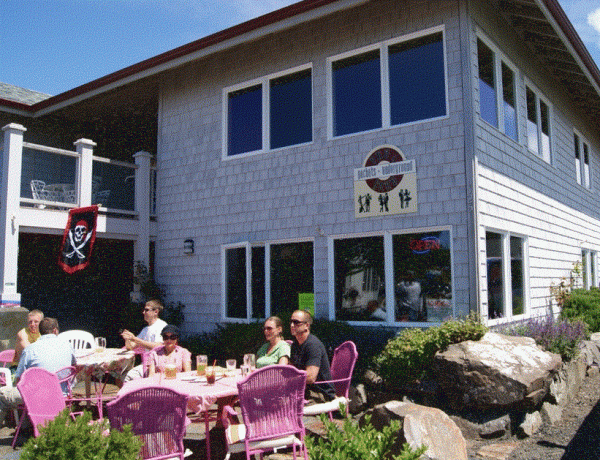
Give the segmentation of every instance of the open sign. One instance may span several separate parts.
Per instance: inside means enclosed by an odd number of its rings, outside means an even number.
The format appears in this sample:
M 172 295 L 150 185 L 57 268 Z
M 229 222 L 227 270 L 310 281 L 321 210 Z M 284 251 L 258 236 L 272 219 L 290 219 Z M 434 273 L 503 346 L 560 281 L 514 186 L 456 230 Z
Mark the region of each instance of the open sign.
M 428 236 L 420 239 L 414 239 L 409 242 L 409 246 L 414 254 L 426 254 L 433 250 L 439 250 L 441 247 L 439 238 L 434 236 Z

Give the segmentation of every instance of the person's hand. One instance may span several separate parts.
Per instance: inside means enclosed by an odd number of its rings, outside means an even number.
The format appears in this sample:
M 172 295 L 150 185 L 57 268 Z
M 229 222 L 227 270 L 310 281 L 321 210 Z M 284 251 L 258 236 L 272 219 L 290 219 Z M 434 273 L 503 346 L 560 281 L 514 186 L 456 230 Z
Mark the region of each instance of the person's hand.
M 127 341 L 129 340 L 133 340 L 135 338 L 134 334 L 127 330 L 123 330 L 121 334 L 122 338 Z

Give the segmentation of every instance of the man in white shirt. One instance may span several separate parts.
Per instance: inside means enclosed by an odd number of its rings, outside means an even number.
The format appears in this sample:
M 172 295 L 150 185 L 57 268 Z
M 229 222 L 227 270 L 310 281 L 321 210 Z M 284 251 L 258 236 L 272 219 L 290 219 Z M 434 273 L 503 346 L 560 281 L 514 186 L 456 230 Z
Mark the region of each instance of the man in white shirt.
M 163 343 L 161 335 L 162 330 L 167 324 L 164 320 L 160 319 L 159 315 L 164 308 L 160 301 L 156 300 L 150 300 L 145 304 L 143 312 L 145 321 L 149 325 L 144 327 L 140 333 L 136 336 L 128 330 L 124 330 L 121 335 L 125 341 L 125 347 L 130 350 L 137 349 L 141 349 L 150 350 L 162 344 Z M 143 366 L 139 365 L 130 370 L 125 377 L 125 381 L 143 377 Z

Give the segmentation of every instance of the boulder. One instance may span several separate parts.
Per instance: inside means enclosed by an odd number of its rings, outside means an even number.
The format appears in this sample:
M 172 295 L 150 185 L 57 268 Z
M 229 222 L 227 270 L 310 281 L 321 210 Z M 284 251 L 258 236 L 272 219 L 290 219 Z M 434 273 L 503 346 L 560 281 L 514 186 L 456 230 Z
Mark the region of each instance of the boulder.
M 389 401 L 389 402 L 375 407 L 367 412 L 371 417 L 371 423 L 379 430 L 389 424 L 391 420 L 398 419 L 402 421 L 402 429 L 399 435 L 398 446 L 406 442 L 413 448 L 417 448 L 422 445 L 428 446 L 423 458 L 434 460 L 444 460 L 448 459 L 459 460 L 467 460 L 467 453 L 466 442 L 458 426 L 451 420 L 449 416 L 439 409 L 415 404 L 409 402 Z
M 536 411 L 536 412 L 526 414 L 525 418 L 519 427 L 519 434 L 522 436 L 531 436 L 537 432 L 542 427 L 543 421 L 540 412 Z
M 551 380 L 560 367 L 562 362 L 559 355 L 543 351 L 532 338 L 509 336 L 488 332 L 480 341 L 467 341 L 449 346 L 445 351 L 436 353 L 433 365 L 433 373 L 448 403 L 453 409 L 474 408 L 480 409 L 522 407 L 526 404 L 531 406 L 540 403 L 546 394 Z

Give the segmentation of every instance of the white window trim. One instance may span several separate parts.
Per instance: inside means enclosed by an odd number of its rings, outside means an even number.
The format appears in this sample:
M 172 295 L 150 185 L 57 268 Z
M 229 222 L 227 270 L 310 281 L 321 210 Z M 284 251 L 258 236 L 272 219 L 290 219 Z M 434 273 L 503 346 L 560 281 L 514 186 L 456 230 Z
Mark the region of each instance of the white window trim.
M 525 318 L 529 316 L 530 312 L 530 287 L 529 264 L 529 241 L 526 235 L 490 227 L 484 227 L 483 232 L 485 249 L 485 234 L 489 232 L 498 234 L 502 236 L 502 259 L 503 265 L 502 269 L 503 283 L 503 294 L 505 301 L 505 316 L 501 318 L 492 319 L 488 317 L 487 282 L 487 271 L 486 269 L 485 285 L 483 291 L 484 295 L 480 304 L 480 317 L 486 319 L 486 324 L 491 326 Z M 511 264 L 506 262 L 510 260 L 510 236 L 520 238 L 523 242 L 522 250 L 523 254 L 523 313 L 518 315 L 513 315 L 512 294 L 512 283 L 506 282 L 511 280 Z M 484 251 L 483 266 L 487 268 L 487 251 Z
M 514 142 L 519 142 L 521 131 L 519 124 L 520 116 L 519 99 L 520 101 L 520 89 L 517 82 L 519 73 L 518 69 L 496 45 L 479 30 L 476 34 L 476 38 L 480 39 L 492 52 L 494 57 L 494 74 L 496 93 L 496 110 L 498 121 L 498 127 L 492 125 L 481 116 L 481 100 L 479 100 L 478 111 L 479 118 L 488 125 L 502 132 L 506 137 Z M 502 62 L 514 73 L 514 79 L 515 109 L 517 136 L 516 140 L 506 134 L 504 115 L 504 104 L 503 95 L 504 83 L 501 77 L 502 73 Z M 477 73 L 476 84 L 479 89 L 479 74 Z
M 221 320 L 226 322 L 249 323 L 256 320 L 252 315 L 253 308 L 252 301 L 252 249 L 258 247 L 264 247 L 265 252 L 264 256 L 265 278 L 265 317 L 259 319 L 263 320 L 271 316 L 271 274 L 270 263 L 271 247 L 282 244 L 311 243 L 313 247 L 313 294 L 314 292 L 315 268 L 315 249 L 314 238 L 302 238 L 298 239 L 289 239 L 275 240 L 263 243 L 250 243 L 246 241 L 230 244 L 221 245 L 222 262 L 221 267 L 221 290 L 222 294 L 221 309 Z M 227 295 L 226 251 L 235 248 L 245 248 L 246 252 L 246 300 L 247 304 L 246 313 L 246 318 L 235 318 L 227 317 L 227 307 L 226 303 Z
M 524 144 L 526 149 L 535 156 L 541 159 L 547 163 L 552 165 L 552 160 L 554 149 L 553 145 L 554 141 L 553 122 L 553 106 L 538 88 L 529 80 L 525 79 L 525 107 L 527 106 L 526 97 L 527 87 L 534 93 L 536 101 L 537 131 L 539 152 L 536 152 L 529 149 L 528 142 L 528 129 L 525 129 L 524 138 Z M 544 102 L 548 108 L 549 126 L 549 136 L 550 140 L 548 158 L 545 157 L 542 151 L 542 131 L 541 110 L 541 106 L 540 102 Z M 525 123 L 527 123 L 528 119 L 527 109 L 525 108 Z
M 298 146 L 308 145 L 314 142 L 314 81 L 312 67 L 312 63 L 308 63 L 274 73 L 255 79 L 236 84 L 222 89 L 222 160 L 228 160 L 275 151 Z M 269 84 L 271 80 L 295 73 L 300 72 L 305 70 L 311 70 L 311 140 L 308 142 L 286 146 L 275 149 L 270 149 L 270 97 Z M 251 151 L 229 156 L 228 151 L 228 102 L 230 93 L 257 85 L 261 85 L 262 97 L 262 149 Z
M 436 322 L 401 322 L 395 321 L 395 307 L 396 303 L 394 285 L 393 246 L 393 236 L 400 234 L 413 234 L 443 231 L 448 231 L 450 236 L 450 260 L 452 293 L 451 306 L 453 315 L 456 315 L 455 302 L 456 295 L 455 288 L 455 275 L 453 239 L 452 225 L 435 227 L 414 228 L 391 231 L 332 235 L 327 237 L 328 271 L 328 320 L 335 320 L 335 263 L 334 243 L 338 240 L 370 237 L 379 236 L 383 237 L 384 251 L 384 264 L 386 299 L 386 321 L 344 321 L 351 325 L 358 326 L 387 326 L 411 328 L 416 327 L 428 327 L 440 325 Z
M 252 253 L 250 243 L 246 241 L 232 244 L 221 245 L 221 287 L 222 297 L 221 319 L 222 321 L 242 323 L 249 323 L 252 318 L 252 296 L 251 261 Z M 246 318 L 232 318 L 227 316 L 227 275 L 226 254 L 229 249 L 245 248 L 246 256 Z
M 582 260 L 583 266 L 588 268 L 587 273 L 582 271 L 582 287 L 588 290 L 594 286 L 598 286 L 598 273 L 597 269 L 598 259 L 598 251 L 584 247 L 582 250 L 582 258 L 585 258 L 586 261 Z
M 402 126 L 408 126 L 434 120 L 443 119 L 449 117 L 448 86 L 447 49 L 445 26 L 440 25 L 363 47 L 332 56 L 326 59 L 326 80 L 327 102 L 327 140 L 339 139 Z M 442 33 L 444 80 L 445 90 L 445 103 L 446 111 L 445 115 L 392 126 L 389 99 L 389 81 L 388 48 L 392 45 L 439 32 Z M 379 128 L 336 136 L 333 133 L 333 77 L 332 66 L 334 62 L 379 49 L 380 57 L 381 106 L 382 110 L 382 126 Z
M 588 190 L 592 190 L 591 160 L 592 156 L 591 151 L 590 144 L 586 138 L 576 129 L 574 129 L 574 135 L 578 136 L 580 159 L 580 167 L 579 171 L 581 182 L 575 181 L 581 186 Z M 585 166 L 585 158 L 584 145 L 587 146 L 588 156 L 588 169 L 586 173 Z M 573 150 L 573 155 L 575 152 Z

